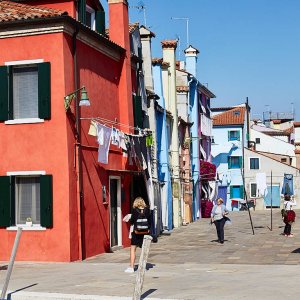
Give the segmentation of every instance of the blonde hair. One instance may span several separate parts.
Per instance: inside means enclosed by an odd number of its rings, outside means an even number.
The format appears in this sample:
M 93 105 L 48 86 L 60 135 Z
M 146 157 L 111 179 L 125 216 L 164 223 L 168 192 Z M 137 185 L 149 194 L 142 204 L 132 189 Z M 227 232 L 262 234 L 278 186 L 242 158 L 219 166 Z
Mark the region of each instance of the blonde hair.
M 146 206 L 146 204 L 143 198 L 142 197 L 139 197 L 135 198 L 135 199 L 133 203 L 133 208 L 145 208 Z
M 217 204 L 220 200 L 223 204 L 224 202 L 224 201 L 221 197 L 217 199 Z

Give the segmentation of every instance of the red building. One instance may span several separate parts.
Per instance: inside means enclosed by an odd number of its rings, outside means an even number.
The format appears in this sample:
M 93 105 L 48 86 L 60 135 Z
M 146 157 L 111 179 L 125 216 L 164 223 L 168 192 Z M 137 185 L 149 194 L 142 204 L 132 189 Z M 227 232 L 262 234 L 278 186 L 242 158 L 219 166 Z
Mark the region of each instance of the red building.
M 10 255 L 17 227 L 22 225 L 23 231 L 16 260 L 45 261 L 73 261 L 109 251 L 116 246 L 129 246 L 128 225 L 122 221 L 123 216 L 130 212 L 132 189 L 133 166 L 129 166 L 122 150 L 115 146 L 110 146 L 108 164 L 98 163 L 98 145 L 95 137 L 88 134 L 91 120 L 96 119 L 110 127 L 113 121 L 116 127 L 126 133 L 133 133 L 134 121 L 132 99 L 132 68 L 128 27 L 128 5 L 126 0 L 108 0 L 110 21 L 109 38 L 104 34 L 105 14 L 100 3 L 92 0 L 66 1 L 26 1 L 0 1 L 0 154 L 3 159 L 0 165 L 0 237 L 1 243 L 0 260 L 8 260 Z M 87 91 L 91 107 L 78 106 L 83 85 Z M 64 105 L 64 97 L 78 90 L 74 95 L 70 108 L 66 111 Z M 29 216 L 33 224 L 27 227 L 25 223 Z

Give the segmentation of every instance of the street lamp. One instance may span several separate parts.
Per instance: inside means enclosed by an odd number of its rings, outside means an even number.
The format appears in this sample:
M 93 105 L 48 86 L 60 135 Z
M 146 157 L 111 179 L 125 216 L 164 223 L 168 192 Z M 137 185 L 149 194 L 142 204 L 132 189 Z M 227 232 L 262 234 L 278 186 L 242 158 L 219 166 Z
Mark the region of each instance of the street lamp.
M 81 95 L 79 103 L 79 106 L 90 106 L 90 102 L 88 96 L 87 97 L 87 92 L 85 88 L 85 86 L 81 87 L 81 88 L 76 90 L 69 94 L 64 97 L 64 102 L 65 110 L 67 111 L 69 108 L 74 97 L 75 98 L 77 99 L 76 94 L 81 91 Z
M 65 96 L 64 99 L 64 104 L 66 112 L 68 111 L 72 102 L 73 98 L 75 98 L 75 113 L 76 141 L 76 145 L 78 148 L 77 158 L 78 160 L 78 177 L 79 193 L 80 215 L 81 247 L 81 253 L 82 259 L 86 259 L 85 244 L 84 219 L 84 206 L 83 183 L 82 161 L 81 140 L 81 135 L 80 112 L 80 106 L 90 106 L 90 102 L 84 85 L 82 87 Z M 80 91 L 81 93 L 79 101 L 77 95 Z

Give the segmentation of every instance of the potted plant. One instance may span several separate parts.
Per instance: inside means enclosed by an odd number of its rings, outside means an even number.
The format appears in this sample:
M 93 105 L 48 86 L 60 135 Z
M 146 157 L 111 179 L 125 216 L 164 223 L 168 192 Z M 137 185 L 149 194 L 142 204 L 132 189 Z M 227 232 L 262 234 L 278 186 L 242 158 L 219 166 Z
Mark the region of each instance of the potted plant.
M 31 217 L 27 217 L 26 220 L 26 226 L 32 226 L 32 221 Z

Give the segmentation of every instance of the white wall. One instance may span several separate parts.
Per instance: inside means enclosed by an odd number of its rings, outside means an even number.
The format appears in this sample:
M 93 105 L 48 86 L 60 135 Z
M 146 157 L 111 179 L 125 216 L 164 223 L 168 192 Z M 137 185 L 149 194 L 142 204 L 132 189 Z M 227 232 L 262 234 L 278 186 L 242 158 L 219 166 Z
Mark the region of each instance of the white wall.
M 250 140 L 255 142 L 256 138 L 260 138 L 260 144 L 256 144 L 256 149 L 257 151 L 268 152 L 276 154 L 288 155 L 293 158 L 292 159 L 292 165 L 295 166 L 296 164 L 295 156 L 294 149 L 295 151 L 295 146 L 289 143 L 285 142 L 281 140 L 252 129 L 250 129 Z
M 245 148 L 244 152 L 245 162 L 245 184 L 248 197 L 250 194 L 250 182 L 256 182 L 256 173 L 266 173 L 267 179 L 267 185 L 271 186 L 271 170 L 272 172 L 272 185 L 279 185 L 281 190 L 283 182 L 284 174 L 285 173 L 294 175 L 294 189 L 295 199 L 297 203 L 297 208 L 300 207 L 300 171 L 296 168 L 292 167 L 270 158 L 251 150 Z M 250 165 L 249 161 L 250 157 L 252 158 L 257 157 L 260 161 L 260 168 L 257 170 L 250 170 Z M 260 203 L 258 203 L 258 207 L 263 208 L 263 199 L 264 198 L 260 197 Z

